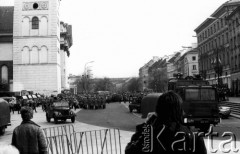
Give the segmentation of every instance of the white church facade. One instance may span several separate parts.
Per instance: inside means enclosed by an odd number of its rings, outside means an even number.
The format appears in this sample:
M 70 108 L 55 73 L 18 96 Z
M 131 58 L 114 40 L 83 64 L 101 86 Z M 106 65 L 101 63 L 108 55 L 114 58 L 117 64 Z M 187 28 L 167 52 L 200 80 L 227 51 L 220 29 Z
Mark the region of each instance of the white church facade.
M 42 94 L 56 94 L 67 88 L 67 59 L 70 54 L 69 49 L 72 45 L 72 26 L 59 21 L 59 15 L 60 0 L 46 0 L 42 1 L 26 0 L 15 0 L 13 12 L 12 46 L 12 51 L 6 51 L 8 52 L 12 52 L 12 71 L 13 69 L 12 81 L 8 80 L 9 86 L 9 91 L 20 91 L 24 90 L 31 91 Z

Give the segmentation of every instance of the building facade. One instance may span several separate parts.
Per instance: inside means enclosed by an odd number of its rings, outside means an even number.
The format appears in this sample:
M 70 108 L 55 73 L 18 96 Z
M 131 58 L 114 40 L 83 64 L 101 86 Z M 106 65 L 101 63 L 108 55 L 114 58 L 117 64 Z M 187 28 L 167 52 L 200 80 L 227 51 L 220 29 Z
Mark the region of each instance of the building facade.
M 71 88 L 70 87 L 68 83 L 68 70 L 67 66 L 68 62 L 68 57 L 70 56 L 70 52 L 69 49 L 72 45 L 72 26 L 67 24 L 68 23 L 60 22 L 60 54 L 61 60 L 60 58 L 61 64 L 61 88 L 62 90 L 67 89 Z
M 176 66 L 178 60 L 181 56 L 181 54 L 182 53 L 178 52 L 176 53 L 168 60 L 167 65 L 167 73 L 166 71 L 168 79 L 174 78 L 174 74 L 178 72 L 177 64 Z
M 226 19 L 228 24 L 229 30 L 229 40 L 230 58 L 231 77 L 231 84 L 232 88 L 231 88 L 234 95 L 240 95 L 240 13 L 239 15 L 240 10 L 240 6 L 239 5 Z
M 48 95 L 60 93 L 62 89 L 67 88 L 67 80 L 66 73 L 67 75 L 66 60 L 69 55 L 69 49 L 72 44 L 71 26 L 59 22 L 59 14 L 60 0 L 46 0 L 42 1 L 26 0 L 15 0 L 13 8 L 12 6 L 12 16 L 10 15 L 3 21 L 12 20 L 12 33 L 9 33 L 9 42 L 3 42 L 7 40 L 2 37 L 4 32 L 0 32 L 0 48 L 5 49 L 0 51 L 6 51 L 4 57 L 9 59 L 0 58 L 0 63 L 6 62 L 8 59 L 9 68 L 3 67 L 3 72 L 8 72 L 9 91 L 17 91 L 26 90 Z M 59 27 L 64 27 L 61 32 Z M 12 71 L 12 78 L 11 75 L 11 69 Z M 3 75 L 6 80 L 6 76 Z
M 139 69 L 139 76 L 141 84 L 141 87 L 143 88 L 141 88 L 144 92 L 144 90 L 148 90 L 149 88 L 149 82 L 150 78 L 149 73 L 149 67 L 150 67 L 156 62 L 160 59 L 158 58 L 160 57 L 154 56 L 151 60 L 142 67 Z
M 240 4 L 239 0 L 228 1 L 220 6 L 211 16 L 211 18 L 208 18 L 195 29 L 197 36 L 198 45 L 199 59 L 199 66 L 200 74 L 213 85 L 218 83 L 228 86 L 228 88 L 232 89 L 232 84 L 231 79 L 233 69 L 231 63 L 232 59 L 231 59 L 233 51 L 231 51 L 230 42 L 231 41 L 230 36 L 230 28 L 228 23 L 227 18 Z
M 7 7 L 0 7 L 0 78 L 0 91 L 12 91 L 13 89 L 13 57 L 12 53 L 13 45 L 13 17 L 14 7 L 10 6 L 5 6 Z
M 193 49 L 194 50 L 191 50 L 187 52 L 182 56 L 183 58 L 183 70 L 182 74 L 183 72 L 183 77 L 198 75 L 199 73 L 198 58 L 198 54 L 197 50 Z

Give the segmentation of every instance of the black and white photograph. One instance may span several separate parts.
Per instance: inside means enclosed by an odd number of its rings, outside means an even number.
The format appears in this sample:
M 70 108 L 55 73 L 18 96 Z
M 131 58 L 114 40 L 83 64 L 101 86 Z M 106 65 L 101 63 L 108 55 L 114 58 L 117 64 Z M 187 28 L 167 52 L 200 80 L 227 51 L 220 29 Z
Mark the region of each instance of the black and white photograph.
M 240 0 L 0 0 L 0 154 L 172 154 L 240 154 Z

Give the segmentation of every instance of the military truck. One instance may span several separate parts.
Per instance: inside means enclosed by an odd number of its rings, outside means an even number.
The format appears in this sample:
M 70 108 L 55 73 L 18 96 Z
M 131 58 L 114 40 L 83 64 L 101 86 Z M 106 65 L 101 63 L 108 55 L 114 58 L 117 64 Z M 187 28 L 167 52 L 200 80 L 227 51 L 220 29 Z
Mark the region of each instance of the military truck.
M 219 105 L 217 91 L 213 86 L 209 85 L 208 81 L 204 80 L 199 77 L 190 77 L 182 78 L 182 76 L 178 74 L 179 75 L 175 75 L 176 78 L 170 79 L 168 83 L 168 90 L 172 90 L 179 94 L 183 100 L 184 120 L 184 124 L 190 126 L 195 126 L 196 128 L 200 128 L 200 130 L 206 132 L 212 124 L 215 125 L 219 123 L 220 122 L 219 109 Z
M 58 101 L 54 102 L 47 108 L 46 113 L 46 118 L 47 122 L 50 122 L 52 117 L 57 125 L 59 119 L 60 120 L 61 120 L 65 122 L 67 118 L 68 119 L 71 119 L 71 122 L 74 123 L 75 121 L 75 117 L 76 115 L 70 107 L 68 102 L 66 101 Z
M 5 128 L 6 130 L 7 126 L 11 125 L 10 110 L 9 103 L 3 99 L 1 97 L 0 99 L 0 135 L 3 135 L 5 132 Z

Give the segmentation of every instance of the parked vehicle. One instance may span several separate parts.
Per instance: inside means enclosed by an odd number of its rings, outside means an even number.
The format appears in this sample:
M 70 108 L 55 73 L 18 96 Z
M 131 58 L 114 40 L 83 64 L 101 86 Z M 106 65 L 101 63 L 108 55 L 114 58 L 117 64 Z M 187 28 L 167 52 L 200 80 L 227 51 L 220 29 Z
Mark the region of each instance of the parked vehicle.
M 66 101 L 56 101 L 58 102 L 54 102 L 47 108 L 46 113 L 46 119 L 49 123 L 51 120 L 51 118 L 53 118 L 55 123 L 58 123 L 58 120 L 61 120 L 65 122 L 67 118 L 68 119 L 71 119 L 71 122 L 74 123 L 75 121 L 75 117 L 76 115 L 70 107 L 68 102 Z
M 229 117 L 231 112 L 231 108 L 226 106 L 219 106 L 219 113 L 221 118 L 225 119 Z
M 0 135 L 3 135 L 5 132 L 5 128 L 6 130 L 7 126 L 11 125 L 10 122 L 10 112 L 9 103 L 3 99 L 1 97 L 0 100 Z

